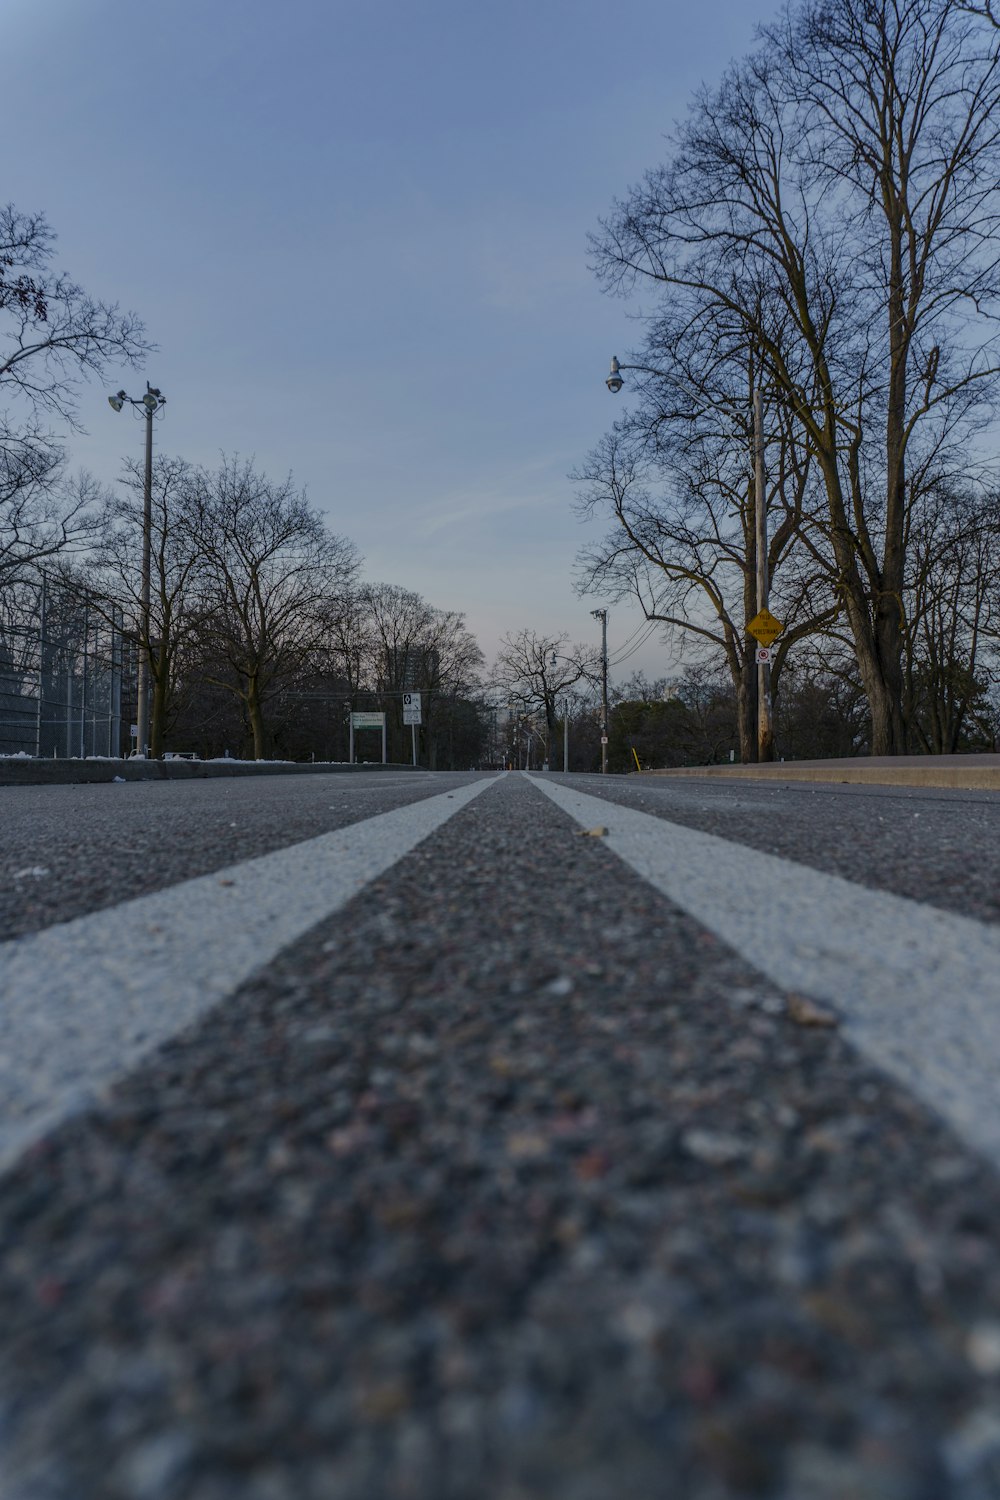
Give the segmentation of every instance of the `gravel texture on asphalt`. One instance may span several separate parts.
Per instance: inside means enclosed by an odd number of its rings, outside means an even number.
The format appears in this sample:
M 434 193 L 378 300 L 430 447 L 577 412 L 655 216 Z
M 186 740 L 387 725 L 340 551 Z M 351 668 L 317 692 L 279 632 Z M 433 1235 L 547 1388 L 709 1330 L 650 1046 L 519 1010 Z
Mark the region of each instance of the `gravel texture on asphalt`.
M 545 777 L 537 777 L 536 786 L 586 829 L 601 823 L 610 852 L 779 987 L 834 1006 L 850 1042 L 872 1062 L 939 1112 L 969 1144 L 1000 1169 L 1000 927 L 846 881 L 840 877 L 614 803 Z
M 255 779 L 9 788 L 0 790 L 3 818 L 0 836 L 0 940 L 68 920 L 324 833 L 469 782 L 469 774 L 361 772 L 350 775 L 277 776 Z
M 522 778 L 507 778 L 475 801 L 329 922 L 110 1093 L 100 1109 L 38 1145 L 1 1184 L 0 1494 L 7 1500 L 708 1500 L 991 1500 L 1000 1496 L 1000 1183 L 921 1106 L 859 1060 L 834 1029 L 814 1024 L 721 944 L 622 866 Z
M 0 1053 L 0 1171 L 65 1118 L 89 1106 L 93 1096 L 162 1043 L 234 993 L 242 983 L 343 906 L 492 783 L 478 776 L 437 796 L 425 798 L 270 853 L 0 945 L 0 1010 L 3 1043 Z
M 1000 797 L 994 792 L 823 784 L 699 781 L 587 775 L 553 776 L 548 778 L 593 795 L 831 873 L 866 886 L 921 901 L 985 921 L 1000 922 Z

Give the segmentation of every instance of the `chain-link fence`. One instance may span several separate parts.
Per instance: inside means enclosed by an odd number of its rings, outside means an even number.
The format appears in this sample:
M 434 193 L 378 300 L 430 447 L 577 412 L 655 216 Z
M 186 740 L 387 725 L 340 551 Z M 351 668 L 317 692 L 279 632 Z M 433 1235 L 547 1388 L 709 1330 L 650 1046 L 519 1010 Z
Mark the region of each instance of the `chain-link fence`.
M 121 610 L 113 603 L 39 573 L 0 590 L 0 754 L 57 757 L 118 756 L 130 750 L 130 726 L 135 714 L 135 644 L 125 636 Z

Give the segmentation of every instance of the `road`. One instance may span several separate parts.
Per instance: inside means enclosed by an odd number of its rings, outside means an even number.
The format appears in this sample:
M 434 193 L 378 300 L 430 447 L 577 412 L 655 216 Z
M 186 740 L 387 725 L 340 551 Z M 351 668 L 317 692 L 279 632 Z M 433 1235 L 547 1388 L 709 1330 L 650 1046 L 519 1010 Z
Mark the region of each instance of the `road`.
M 15 1500 L 659 1500 L 994 1500 L 1000 1487 L 1000 800 L 988 793 L 587 777 L 385 774 L 6 789 L 0 864 L 0 1496 Z

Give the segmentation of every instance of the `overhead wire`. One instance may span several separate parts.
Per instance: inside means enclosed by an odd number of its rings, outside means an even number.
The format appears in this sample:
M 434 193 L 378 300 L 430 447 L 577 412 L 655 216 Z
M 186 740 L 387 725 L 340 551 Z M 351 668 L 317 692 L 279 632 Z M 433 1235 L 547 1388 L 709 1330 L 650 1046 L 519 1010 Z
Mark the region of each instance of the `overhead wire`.
M 660 623 L 659 621 L 651 621 L 641 636 L 629 650 L 622 649 L 614 658 L 609 659 L 609 667 L 621 665 L 628 660 L 641 649 L 656 631 Z M 629 646 L 629 641 L 624 644 Z

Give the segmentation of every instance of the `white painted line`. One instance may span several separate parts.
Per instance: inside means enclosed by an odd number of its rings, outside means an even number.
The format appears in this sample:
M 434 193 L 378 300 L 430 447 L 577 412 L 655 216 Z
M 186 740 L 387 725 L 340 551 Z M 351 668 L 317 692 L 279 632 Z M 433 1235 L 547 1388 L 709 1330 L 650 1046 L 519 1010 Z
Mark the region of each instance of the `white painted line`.
M 493 783 L 492 777 L 386 812 L 316 838 L 28 936 L 0 944 L 0 1170 L 64 1117 L 91 1102 L 95 1093 L 147 1053 L 234 992 L 252 974 L 317 923 L 331 915 Z
M 780 988 L 799 991 L 834 1005 L 845 1020 L 845 1034 L 860 1050 L 940 1112 L 977 1149 L 1000 1165 L 1000 929 L 903 898 L 857 886 L 841 878 L 534 777 L 533 784 L 584 826 L 606 825 L 608 847 L 642 877 L 733 948 Z

